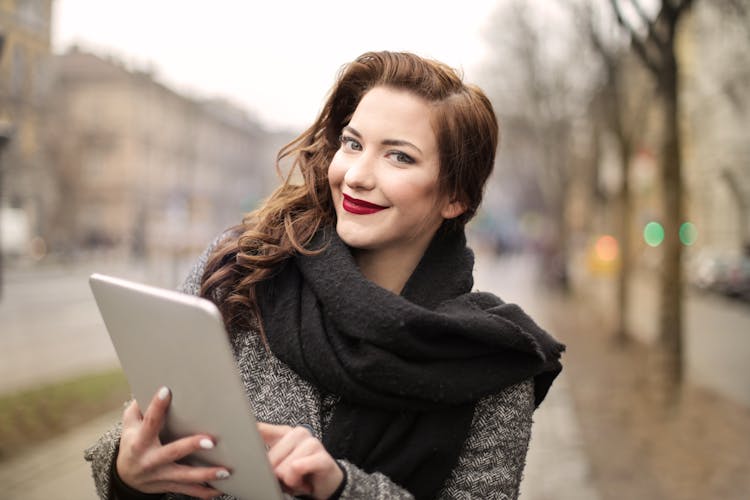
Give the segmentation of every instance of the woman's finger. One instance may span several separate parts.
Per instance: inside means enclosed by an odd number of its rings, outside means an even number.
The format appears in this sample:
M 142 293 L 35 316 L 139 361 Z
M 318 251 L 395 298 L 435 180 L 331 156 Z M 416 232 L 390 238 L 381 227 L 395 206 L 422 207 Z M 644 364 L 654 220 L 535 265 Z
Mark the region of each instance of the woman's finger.
M 164 468 L 158 475 L 156 479 L 160 481 L 164 481 L 187 484 L 192 483 L 196 483 L 200 484 L 210 482 L 217 481 L 229 478 L 231 474 L 227 468 L 218 466 L 210 467 L 182 465 L 183 464 L 175 464 Z
M 288 433 L 292 430 L 292 427 L 284 425 L 276 425 L 259 422 L 257 422 L 257 427 L 260 434 L 266 445 L 273 446 Z
M 302 476 L 317 473 L 324 472 L 331 468 L 331 462 L 327 456 L 323 453 L 316 453 L 293 459 L 289 465 L 291 469 L 296 473 Z
M 163 386 L 156 393 L 153 397 L 143 417 L 142 425 L 140 433 L 140 439 L 145 442 L 151 442 L 158 439 L 159 433 L 163 427 L 165 416 L 171 400 L 171 392 L 167 387 Z
M 307 456 L 320 453 L 327 455 L 321 443 L 316 439 L 308 435 L 296 443 L 292 450 L 279 463 L 274 465 L 274 472 L 279 479 L 287 486 L 297 493 L 310 493 L 312 490 L 311 476 L 305 473 L 300 473 L 292 466 L 296 461 Z M 282 442 L 276 445 L 281 446 Z
M 272 468 L 276 468 L 280 464 L 293 453 L 299 453 L 298 447 L 307 440 L 316 441 L 305 427 L 294 427 L 286 433 L 272 445 L 268 453 L 268 458 Z
M 123 425 L 126 427 L 133 427 L 138 425 L 141 421 L 143 417 L 140 411 L 140 409 L 135 399 L 133 399 L 125 408 L 123 412 Z
M 166 463 L 176 462 L 197 451 L 213 449 L 215 444 L 211 437 L 204 435 L 194 435 L 178 439 L 162 446 L 157 452 L 159 461 Z
M 299 437 L 290 438 L 290 441 L 294 440 L 292 444 L 293 448 L 278 465 L 289 465 L 295 460 L 299 458 L 323 451 L 326 452 L 321 442 L 308 434 L 306 434 Z M 281 440 L 278 444 L 282 444 Z
M 344 478 L 344 474 L 339 466 L 336 462 L 324 449 L 316 453 L 296 459 L 291 462 L 290 467 L 294 473 L 304 480 L 309 482 L 311 489 L 310 494 L 316 497 L 324 498 L 328 497 L 337 490 Z
M 158 482 L 158 491 L 168 491 L 174 493 L 182 494 L 207 500 L 218 496 L 222 495 L 222 492 L 209 486 L 205 486 L 201 484 L 195 483 L 165 482 Z

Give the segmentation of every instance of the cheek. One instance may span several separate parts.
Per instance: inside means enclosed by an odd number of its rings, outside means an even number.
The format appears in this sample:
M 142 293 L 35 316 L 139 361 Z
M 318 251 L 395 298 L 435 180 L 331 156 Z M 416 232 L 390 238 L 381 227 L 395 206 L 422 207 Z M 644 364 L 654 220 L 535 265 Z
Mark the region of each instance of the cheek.
M 336 153 L 331 161 L 329 165 L 328 172 L 328 177 L 329 185 L 334 189 L 338 189 L 343 181 L 346 171 L 346 169 L 342 161 L 338 158 L 338 153 Z
M 431 179 L 417 178 L 415 179 L 402 179 L 401 182 L 393 183 L 390 191 L 394 199 L 393 201 L 400 200 L 403 204 L 418 207 L 432 208 L 436 203 L 437 183 Z

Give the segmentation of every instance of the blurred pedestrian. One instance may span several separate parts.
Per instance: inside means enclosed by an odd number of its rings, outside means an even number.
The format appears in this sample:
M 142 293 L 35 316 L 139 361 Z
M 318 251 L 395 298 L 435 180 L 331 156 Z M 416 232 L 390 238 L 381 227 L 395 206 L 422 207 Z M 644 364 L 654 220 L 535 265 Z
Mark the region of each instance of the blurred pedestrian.
M 291 159 L 294 166 L 282 185 L 258 208 L 208 246 L 182 288 L 214 301 L 222 312 L 246 387 L 274 472 L 286 493 L 317 498 L 517 498 L 534 413 L 561 368 L 559 357 L 564 348 L 517 307 L 487 293 L 472 292 L 473 253 L 466 245 L 464 226 L 479 207 L 485 182 L 493 167 L 499 128 L 490 102 L 479 88 L 466 84 L 446 65 L 407 53 L 366 53 L 343 68 L 318 118 L 303 134 L 280 151 L 279 160 Z M 210 437 L 196 434 L 165 445 L 154 437 L 169 404 L 169 390 L 163 387 L 143 415 L 134 401 L 124 412 L 122 431 L 113 430 L 87 451 L 100 495 L 127 498 L 170 492 L 206 498 L 220 494 L 220 479 L 229 473 L 221 468 L 183 466 L 174 462 L 204 446 Z

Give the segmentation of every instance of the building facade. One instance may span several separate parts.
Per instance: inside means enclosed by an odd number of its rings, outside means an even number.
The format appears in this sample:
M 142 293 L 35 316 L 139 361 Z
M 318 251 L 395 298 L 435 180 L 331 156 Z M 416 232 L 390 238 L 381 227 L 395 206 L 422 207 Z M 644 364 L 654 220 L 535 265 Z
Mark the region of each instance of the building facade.
M 750 30 L 747 25 L 749 19 L 734 15 L 720 2 L 698 2 L 687 19 L 680 40 L 680 60 L 683 70 L 683 91 L 682 98 L 685 122 L 685 179 L 688 196 L 686 207 L 689 215 L 699 228 L 698 248 L 709 254 L 733 256 L 750 252 L 750 49 Z
M 48 176 L 47 164 L 44 152 L 44 133 L 47 96 L 50 84 L 49 63 L 51 56 L 50 34 L 51 30 L 52 0 L 0 0 L 0 38 L 2 42 L 0 59 L 0 132 L 10 137 L 0 160 L 0 212 L 5 223 L 0 229 L 5 237 L 3 248 L 8 252 L 19 253 L 28 251 L 27 245 L 33 236 L 42 234 L 49 230 L 48 200 L 55 194 L 54 179 Z M 16 244 L 8 240 L 19 236 L 8 232 L 15 229 L 7 226 L 11 220 L 18 221 L 14 226 L 24 236 Z
M 242 110 L 222 101 L 197 100 L 180 94 L 157 82 L 151 74 L 126 68 L 122 63 L 73 48 L 67 53 L 56 57 L 54 67 L 55 81 L 50 100 L 55 126 L 48 136 L 49 149 L 59 180 L 59 203 L 54 233 L 49 235 L 55 248 L 115 249 L 136 257 L 167 255 L 193 254 L 224 228 L 240 221 L 243 212 L 250 210 L 277 183 L 274 165 L 275 150 L 292 135 L 268 133 Z

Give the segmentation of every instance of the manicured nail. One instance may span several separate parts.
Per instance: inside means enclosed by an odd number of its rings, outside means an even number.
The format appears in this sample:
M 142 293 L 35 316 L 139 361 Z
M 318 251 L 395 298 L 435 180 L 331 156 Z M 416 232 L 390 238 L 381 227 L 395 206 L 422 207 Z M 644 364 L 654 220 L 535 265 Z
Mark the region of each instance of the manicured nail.
M 220 470 L 216 472 L 216 478 L 219 479 L 225 479 L 229 477 L 230 475 L 229 471 L 225 470 Z
M 164 401 L 168 396 L 170 392 L 168 387 L 164 386 L 159 389 L 157 398 Z
M 214 444 L 213 441 L 207 438 L 202 438 L 199 442 L 200 447 L 204 449 L 210 449 L 214 448 Z

